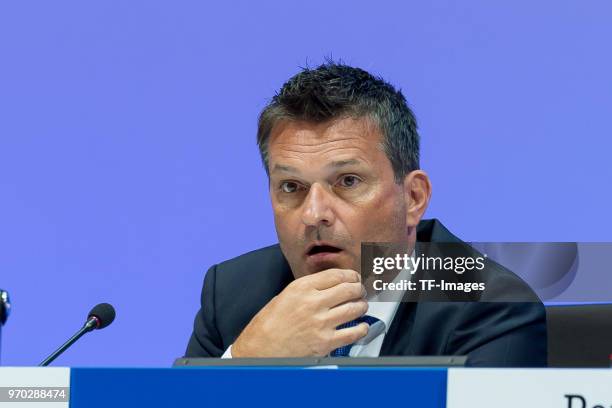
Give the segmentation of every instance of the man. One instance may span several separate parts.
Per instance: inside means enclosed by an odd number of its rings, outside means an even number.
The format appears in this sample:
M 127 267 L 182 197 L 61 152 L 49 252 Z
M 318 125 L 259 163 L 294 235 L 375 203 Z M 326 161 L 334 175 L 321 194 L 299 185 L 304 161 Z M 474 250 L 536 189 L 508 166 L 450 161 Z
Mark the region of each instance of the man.
M 360 278 L 361 242 L 399 242 L 414 250 L 416 242 L 460 242 L 436 220 L 421 221 L 431 196 L 431 183 L 426 173 L 419 169 L 419 138 L 415 119 L 402 94 L 387 83 L 360 69 L 329 62 L 313 70 L 305 69 L 289 80 L 260 115 L 257 140 L 269 181 L 269 189 L 279 244 L 248 253 L 210 268 L 205 278 L 200 307 L 186 353 L 186 357 L 268 357 L 418 355 L 468 355 L 469 364 L 485 366 L 540 366 L 546 364 L 546 332 L 544 308 L 540 302 L 374 302 L 368 299 Z M 498 265 L 489 262 L 487 284 L 502 291 L 506 284 L 530 294 L 528 287 L 516 276 Z

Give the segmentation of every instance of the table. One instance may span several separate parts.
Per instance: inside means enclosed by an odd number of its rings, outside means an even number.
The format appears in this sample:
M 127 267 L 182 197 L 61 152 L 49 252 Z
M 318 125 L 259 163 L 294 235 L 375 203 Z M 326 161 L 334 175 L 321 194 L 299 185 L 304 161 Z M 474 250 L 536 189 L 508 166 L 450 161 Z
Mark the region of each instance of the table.
M 583 408 L 612 407 L 612 369 L 490 369 L 468 368 L 316 368 L 282 367 L 276 368 L 234 367 L 120 368 L 0 368 L 0 389 L 11 387 L 42 386 L 53 387 L 70 386 L 69 402 L 0 402 L 0 408 L 15 406 L 20 408 L 47 407 L 95 408 L 100 407 L 234 407 L 256 406 L 275 407 L 400 407 L 443 408 L 514 407 L 518 406 Z

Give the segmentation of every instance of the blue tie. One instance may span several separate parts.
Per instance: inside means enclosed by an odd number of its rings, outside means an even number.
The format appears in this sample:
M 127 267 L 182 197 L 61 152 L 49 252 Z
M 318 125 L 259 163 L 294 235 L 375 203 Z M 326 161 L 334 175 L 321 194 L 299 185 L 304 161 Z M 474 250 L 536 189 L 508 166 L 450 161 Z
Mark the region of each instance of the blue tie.
M 371 316 L 365 315 L 361 317 L 343 324 L 337 326 L 337 330 L 350 327 L 354 327 L 363 322 L 367 323 L 371 326 L 380 319 Z M 332 351 L 330 354 L 331 357 L 347 357 L 353 344 L 348 344 L 350 345 L 343 346 Z

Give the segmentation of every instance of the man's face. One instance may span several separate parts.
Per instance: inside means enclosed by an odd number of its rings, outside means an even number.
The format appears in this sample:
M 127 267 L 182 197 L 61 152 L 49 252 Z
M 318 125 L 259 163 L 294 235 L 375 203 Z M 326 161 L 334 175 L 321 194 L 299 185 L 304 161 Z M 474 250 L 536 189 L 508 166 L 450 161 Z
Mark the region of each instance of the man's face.
M 268 142 L 270 181 L 270 192 L 277 232 L 281 248 L 296 278 L 331 268 L 352 269 L 360 272 L 361 242 L 404 242 L 407 238 L 407 199 L 403 185 L 395 183 L 393 169 L 382 148 L 382 136 L 377 126 L 365 118 L 357 119 L 345 118 L 317 124 L 307 122 L 285 121 L 275 125 Z

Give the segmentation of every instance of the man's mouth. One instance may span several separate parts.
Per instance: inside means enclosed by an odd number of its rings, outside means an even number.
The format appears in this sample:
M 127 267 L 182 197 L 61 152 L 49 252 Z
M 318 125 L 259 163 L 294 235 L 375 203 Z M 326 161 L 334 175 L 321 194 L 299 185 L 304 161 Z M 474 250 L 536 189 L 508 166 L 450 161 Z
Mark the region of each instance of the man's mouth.
M 315 245 L 309 250 L 307 254 L 309 255 L 313 255 L 321 253 L 337 253 L 341 251 L 341 249 L 340 248 L 329 245 Z
M 328 242 L 321 241 L 319 242 L 314 242 L 306 248 L 304 260 L 307 267 L 310 273 L 318 272 L 327 269 L 341 267 L 346 261 L 343 256 L 345 252 L 343 248 Z

